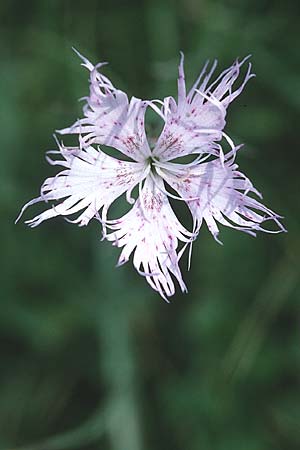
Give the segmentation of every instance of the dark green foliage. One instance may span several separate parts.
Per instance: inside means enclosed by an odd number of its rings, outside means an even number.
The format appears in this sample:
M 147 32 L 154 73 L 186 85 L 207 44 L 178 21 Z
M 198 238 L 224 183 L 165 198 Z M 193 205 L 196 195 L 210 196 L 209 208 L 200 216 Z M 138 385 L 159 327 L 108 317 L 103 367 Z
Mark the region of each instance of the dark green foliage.
M 1 207 L 0 418 L 0 450 L 23 448 L 41 450 L 83 449 L 124 450 L 295 450 L 300 448 L 300 421 L 299 246 L 299 160 L 298 137 L 300 97 L 299 24 L 299 3 L 293 0 L 283 2 L 267 0 L 182 0 L 177 2 L 156 0 L 33 1 L 19 2 L 15 0 L 0 4 L 0 26 Z M 151 98 L 175 94 L 179 50 L 185 51 L 187 79 L 192 83 L 207 58 L 219 58 L 221 71 L 236 58 L 251 53 L 256 78 L 250 81 L 244 92 L 230 108 L 226 130 L 239 142 L 247 143 L 237 162 L 263 193 L 265 204 L 284 215 L 288 235 L 259 235 L 256 239 L 223 228 L 221 235 L 224 247 L 217 245 L 205 229 L 195 244 L 191 271 L 185 274 L 190 294 L 175 296 L 167 306 L 134 271 L 130 265 L 115 270 L 118 251 L 101 240 L 100 226 L 92 222 L 88 228 L 80 229 L 60 219 L 49 221 L 33 231 L 13 222 L 22 204 L 37 194 L 41 182 L 56 171 L 44 162 L 44 151 L 55 148 L 52 132 L 71 123 L 81 114 L 77 99 L 87 93 L 87 74 L 70 48 L 75 47 L 94 62 L 106 60 L 111 63 L 106 69 L 114 84 L 136 96 Z M 151 115 L 149 130 L 155 136 L 161 125 Z M 38 206 L 25 213 L 28 219 L 38 210 Z

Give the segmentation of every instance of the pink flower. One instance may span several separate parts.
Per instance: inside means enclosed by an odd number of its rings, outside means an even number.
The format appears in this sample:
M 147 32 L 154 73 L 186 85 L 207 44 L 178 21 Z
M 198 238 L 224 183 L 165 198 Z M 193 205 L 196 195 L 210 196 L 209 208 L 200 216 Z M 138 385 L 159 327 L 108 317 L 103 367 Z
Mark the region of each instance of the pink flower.
M 277 232 L 284 231 L 277 214 L 266 207 L 254 197 L 262 197 L 246 176 L 239 171 L 235 159 L 238 148 L 224 131 L 227 107 L 242 90 L 247 81 L 252 77 L 250 63 L 243 81 L 237 89 L 232 88 L 239 75 L 241 67 L 247 59 L 237 61 L 211 83 L 211 79 L 217 63 L 207 73 L 207 63 L 190 91 L 186 92 L 182 54 L 179 67 L 178 90 L 178 102 L 172 96 L 161 100 L 144 101 L 133 97 L 129 100 L 126 93 L 115 88 L 107 77 L 100 72 L 103 63 L 94 66 L 79 54 L 90 74 L 90 94 L 83 109 L 84 117 L 76 121 L 71 127 L 61 130 L 59 134 L 78 134 L 78 147 L 68 147 L 58 142 L 58 150 L 47 153 L 60 155 L 60 159 L 53 160 L 46 156 L 50 164 L 63 166 L 63 170 L 54 177 L 46 179 L 41 188 L 40 196 L 30 201 L 22 209 L 20 216 L 27 207 L 41 201 L 57 201 L 56 205 L 25 222 L 34 227 L 52 217 L 79 214 L 72 222 L 86 226 L 92 218 L 98 219 L 103 227 L 103 237 L 122 249 L 118 264 L 126 263 L 133 254 L 133 266 L 165 300 L 175 292 L 174 278 L 176 279 L 182 291 L 186 290 L 178 262 L 186 248 L 191 246 L 204 221 L 218 243 L 218 223 L 255 235 L 257 231 Z M 164 127 L 153 149 L 148 144 L 144 124 L 145 112 L 148 105 L 155 110 L 164 121 Z M 190 232 L 179 222 L 169 202 L 169 197 L 181 200 L 188 206 L 193 220 L 193 228 Z M 132 208 L 118 220 L 108 220 L 108 211 L 112 203 L 124 193 Z M 101 145 L 111 146 L 118 150 L 121 158 L 126 156 L 130 161 L 109 156 L 101 150 Z M 196 155 L 191 163 L 186 163 L 173 160 L 186 155 Z M 277 229 L 269 230 L 262 226 L 267 221 L 273 221 Z M 225 153 L 220 143 L 223 138 L 231 149 Z M 138 185 L 138 197 L 134 199 L 131 192 Z M 170 193 L 168 186 L 178 194 Z

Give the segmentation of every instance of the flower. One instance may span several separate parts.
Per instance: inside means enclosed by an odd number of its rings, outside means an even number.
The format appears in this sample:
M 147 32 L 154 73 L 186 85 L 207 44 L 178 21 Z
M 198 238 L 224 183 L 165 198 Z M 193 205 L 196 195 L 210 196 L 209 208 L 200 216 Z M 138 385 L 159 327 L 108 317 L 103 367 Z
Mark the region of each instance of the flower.
M 28 206 L 43 201 L 57 201 L 55 205 L 25 223 L 34 228 L 47 219 L 57 216 L 68 216 L 81 212 L 73 222 L 82 226 L 87 225 L 92 218 L 98 219 L 102 226 L 104 237 L 122 250 L 117 265 L 125 264 L 133 254 L 133 266 L 165 300 L 175 293 L 175 278 L 184 293 L 186 288 L 179 266 L 179 261 L 186 248 L 192 245 L 204 220 L 215 239 L 219 242 L 218 223 L 254 235 L 259 231 L 276 232 L 285 231 L 277 215 L 254 197 L 262 197 L 245 175 L 239 171 L 235 159 L 238 148 L 224 131 L 227 107 L 240 94 L 248 80 L 253 76 L 250 63 L 243 81 L 237 89 L 233 87 L 247 58 L 236 62 L 211 82 L 216 66 L 215 61 L 209 71 L 207 63 L 197 80 L 187 94 L 184 73 L 184 59 L 182 53 L 179 66 L 178 89 L 178 102 L 172 97 L 166 97 L 163 101 L 157 100 L 146 101 L 133 97 L 129 100 L 126 93 L 114 87 L 110 80 L 102 74 L 103 62 L 95 66 L 77 52 L 89 72 L 90 80 L 90 92 L 83 109 L 84 117 L 78 120 L 70 127 L 59 131 L 61 135 L 78 134 L 78 147 L 68 147 L 57 140 L 58 150 L 48 152 L 47 160 L 50 164 L 63 166 L 63 170 L 54 177 L 46 179 L 41 188 L 40 196 L 27 203 L 21 210 L 20 216 Z M 149 145 L 145 131 L 145 114 L 147 107 L 151 107 L 164 121 L 164 127 L 153 148 Z M 168 198 L 182 200 L 189 208 L 193 221 L 193 228 L 190 232 L 180 223 L 173 210 Z M 116 220 L 107 219 L 110 205 L 123 194 L 132 207 L 124 216 Z M 120 159 L 108 155 L 101 149 L 101 145 L 114 147 L 119 153 Z M 276 230 L 265 229 L 263 225 L 268 219 L 276 223 Z M 188 163 L 176 159 L 188 155 L 194 155 L 194 159 Z M 220 143 L 223 138 L 230 148 L 226 153 Z M 138 185 L 138 197 L 133 199 L 133 189 Z M 57 154 L 62 158 L 52 160 L 49 154 Z

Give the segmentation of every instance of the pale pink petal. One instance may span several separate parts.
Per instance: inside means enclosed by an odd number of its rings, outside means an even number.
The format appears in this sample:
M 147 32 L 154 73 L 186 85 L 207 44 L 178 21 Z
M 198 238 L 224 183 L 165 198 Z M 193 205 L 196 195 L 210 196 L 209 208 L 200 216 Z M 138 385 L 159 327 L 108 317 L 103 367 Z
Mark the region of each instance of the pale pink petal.
M 54 177 L 46 179 L 41 188 L 41 195 L 24 206 L 21 215 L 28 206 L 43 201 L 61 201 L 59 203 L 30 220 L 26 221 L 32 228 L 48 219 L 59 215 L 68 216 L 78 212 L 84 210 L 74 222 L 81 226 L 87 225 L 92 218 L 99 215 L 99 210 L 103 208 L 105 213 L 114 200 L 125 192 L 130 193 L 134 187 L 142 180 L 145 167 L 142 163 L 122 161 L 108 156 L 99 149 L 97 150 L 91 146 L 80 148 L 71 148 L 60 145 L 60 150 L 51 153 L 58 153 L 63 159 L 52 161 L 48 156 L 48 161 L 53 165 L 60 165 L 66 168 Z
M 86 103 L 83 109 L 84 113 L 84 118 L 77 120 L 72 126 L 58 131 L 61 134 L 78 134 L 83 135 L 83 141 L 86 146 L 94 143 L 112 146 L 133 160 L 141 162 L 150 155 L 150 149 L 145 135 L 144 120 L 147 102 L 133 97 L 129 101 L 126 93 L 114 87 L 108 78 L 99 72 L 98 68 L 102 67 L 104 62 L 94 66 L 85 58 L 79 54 L 85 63 L 81 64 L 90 71 L 90 95 L 84 99 Z
M 206 75 L 207 63 L 197 80 L 187 95 L 186 90 L 183 63 L 183 55 L 181 55 L 181 59 L 179 67 L 178 88 L 178 103 L 171 97 L 167 97 L 160 112 L 165 122 L 164 128 L 153 151 L 154 156 L 166 161 L 189 154 L 198 153 L 214 153 L 215 148 L 214 143 L 227 136 L 223 133 L 225 123 L 226 109 L 229 104 L 242 90 L 247 81 L 252 77 L 250 63 L 248 69 L 242 84 L 235 90 L 233 90 L 233 85 L 239 76 L 241 67 L 247 58 L 240 62 L 236 61 L 231 67 L 223 72 L 209 87 L 208 83 L 211 78 L 216 66 L 216 61 L 210 70 Z M 152 104 L 153 109 L 157 110 L 157 106 Z
M 224 225 L 255 235 L 256 231 L 276 232 L 285 231 L 279 220 L 279 216 L 254 198 L 253 195 L 262 197 L 246 176 L 237 170 L 237 165 L 230 162 L 221 163 L 218 159 L 205 163 L 199 164 L 190 168 L 185 168 L 181 165 L 173 163 L 164 164 L 164 168 L 158 169 L 158 173 L 165 179 L 170 186 L 180 194 L 181 198 L 185 200 L 189 207 L 198 229 L 204 220 L 214 237 L 218 240 L 218 222 Z M 261 225 L 266 221 L 274 221 L 276 230 L 268 230 Z
M 165 299 L 176 292 L 172 275 L 176 278 L 182 291 L 187 291 L 178 264 L 179 258 L 177 253 L 178 241 L 189 243 L 192 239 L 193 235 L 182 226 L 176 217 L 169 203 L 167 196 L 160 190 L 163 186 L 163 182 L 157 177 L 154 183 L 153 177 L 147 176 L 139 198 L 131 210 L 120 219 L 110 222 L 109 227 L 114 231 L 105 237 L 119 247 L 123 247 L 119 260 L 119 264 L 127 263 L 132 253 L 134 266 L 138 272 L 145 276 L 149 284 Z

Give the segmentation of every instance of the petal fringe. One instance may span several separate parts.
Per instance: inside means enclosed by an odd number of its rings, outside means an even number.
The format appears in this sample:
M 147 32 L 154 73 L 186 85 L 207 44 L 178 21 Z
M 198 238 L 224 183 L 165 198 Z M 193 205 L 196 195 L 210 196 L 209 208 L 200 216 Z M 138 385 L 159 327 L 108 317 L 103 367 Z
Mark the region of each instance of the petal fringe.
M 69 134 L 78 134 L 83 135 L 83 145 L 100 144 L 114 147 L 122 153 L 135 161 L 142 162 L 145 158 L 150 156 L 151 152 L 146 137 L 144 126 L 144 118 L 148 102 L 132 97 L 129 103 L 126 93 L 114 87 L 110 80 L 97 70 L 106 63 L 100 63 L 95 66 L 76 51 L 76 52 L 83 61 L 82 65 L 90 71 L 90 96 L 83 98 L 86 102 L 83 108 L 84 118 L 79 119 L 71 126 L 57 131 L 62 135 Z
M 46 179 L 41 188 L 41 196 L 29 202 L 23 207 L 17 221 L 19 219 L 27 207 L 35 203 L 43 201 L 61 201 L 61 203 L 25 222 L 31 227 L 35 227 L 44 221 L 59 215 L 68 216 L 78 212 L 84 210 L 73 222 L 83 226 L 87 225 L 92 218 L 97 216 L 100 209 L 104 207 L 106 211 L 116 198 L 127 192 L 131 193 L 133 188 L 146 176 L 145 164 L 134 162 L 122 161 L 111 157 L 101 151 L 90 146 L 83 148 L 66 147 L 60 143 L 59 152 L 50 152 L 60 154 L 64 159 L 49 162 L 54 165 L 61 165 L 67 169 L 50 178 Z
M 158 172 L 161 176 L 186 202 L 196 223 L 198 231 L 204 220 L 213 236 L 218 241 L 219 229 L 217 223 L 242 231 L 255 236 L 257 231 L 264 231 L 270 233 L 286 231 L 279 220 L 280 216 L 255 199 L 253 195 L 261 196 L 259 192 L 255 189 L 251 182 L 244 174 L 237 170 L 237 165 L 227 161 L 223 163 L 217 159 L 206 163 L 200 163 L 195 166 L 185 168 L 181 165 L 173 163 L 164 164 L 163 168 L 158 168 Z M 276 228 L 274 230 L 262 227 L 266 221 L 273 222 Z
M 133 264 L 137 271 L 144 276 L 150 285 L 155 290 L 166 300 L 175 293 L 175 286 L 171 274 L 175 277 L 182 291 L 187 292 L 178 263 L 180 257 L 177 253 L 178 242 L 191 243 L 195 236 L 182 226 L 175 215 L 169 203 L 167 196 L 160 191 L 157 186 L 163 184 L 162 180 L 157 177 L 156 184 L 149 175 L 143 187 L 139 198 L 131 210 L 120 219 L 110 222 L 108 227 L 113 231 L 105 237 L 117 247 L 123 247 L 119 260 L 118 265 L 122 265 L 129 260 L 131 254 L 133 254 Z

